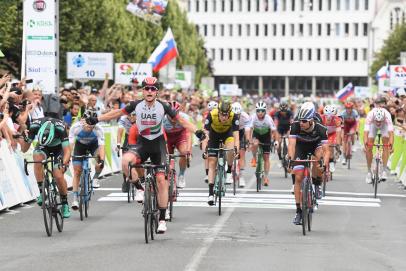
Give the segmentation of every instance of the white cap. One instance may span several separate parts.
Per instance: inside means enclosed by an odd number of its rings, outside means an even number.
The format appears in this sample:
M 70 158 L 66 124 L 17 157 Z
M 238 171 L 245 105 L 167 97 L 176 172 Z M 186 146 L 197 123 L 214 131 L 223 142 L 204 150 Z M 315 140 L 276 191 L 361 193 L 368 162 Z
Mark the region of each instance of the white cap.
M 404 88 L 399 88 L 396 93 L 397 93 L 398 96 L 406 96 L 406 92 Z

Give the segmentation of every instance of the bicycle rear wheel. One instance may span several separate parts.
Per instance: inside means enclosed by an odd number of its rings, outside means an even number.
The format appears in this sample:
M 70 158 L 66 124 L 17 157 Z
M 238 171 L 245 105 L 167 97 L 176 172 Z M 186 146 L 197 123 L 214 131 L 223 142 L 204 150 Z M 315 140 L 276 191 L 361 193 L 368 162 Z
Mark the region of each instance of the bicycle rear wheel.
M 237 171 L 236 166 L 237 168 L 237 162 L 234 161 L 233 166 L 232 172 L 233 180 L 233 195 L 237 194 L 236 193 L 237 185 Z
M 308 187 L 309 181 L 305 178 L 302 183 L 302 224 L 302 231 L 303 235 L 306 235 L 306 229 L 308 217 L 308 192 L 307 192 L 309 188 Z
M 169 208 L 170 216 L 169 220 L 171 223 L 173 216 L 173 211 L 174 191 L 174 176 L 176 176 L 176 173 L 173 169 L 170 173 L 170 178 L 169 195 Z
M 349 139 L 347 147 L 347 169 L 350 169 L 351 165 L 350 167 L 351 162 L 349 161 L 351 161 L 352 151 L 352 146 L 351 139 Z
M 149 242 L 149 238 L 151 234 L 151 208 L 150 210 L 151 202 L 151 197 L 149 184 L 146 184 L 145 188 L 144 197 L 143 215 L 144 217 L 144 226 L 145 242 L 147 243 Z
M 289 177 L 288 176 L 287 163 L 286 158 L 285 158 L 287 154 L 287 150 L 286 139 L 283 139 L 283 143 L 282 156 L 283 154 L 282 158 L 284 170 L 285 178 Z
M 308 188 L 307 195 L 308 193 L 307 199 L 308 197 L 307 216 L 307 227 L 309 232 L 311 231 L 312 223 L 312 216 L 314 209 L 313 210 L 316 200 L 315 202 L 315 197 L 312 185 L 310 184 L 312 183 L 308 183 Z
M 130 203 L 132 198 L 132 186 L 130 182 L 128 181 L 130 180 L 126 180 L 127 192 L 127 202 Z
M 86 193 L 84 196 L 85 201 L 84 203 L 85 217 L 87 218 L 88 216 L 90 204 L 91 192 L 91 184 L 92 186 L 90 179 L 90 172 L 89 172 L 85 181 L 86 181 L 86 185 L 85 189 Z
M 48 236 L 52 236 L 53 218 L 53 205 L 54 207 L 53 198 L 50 190 L 50 184 L 48 178 L 45 178 L 42 189 L 42 206 L 44 222 L 45 228 Z

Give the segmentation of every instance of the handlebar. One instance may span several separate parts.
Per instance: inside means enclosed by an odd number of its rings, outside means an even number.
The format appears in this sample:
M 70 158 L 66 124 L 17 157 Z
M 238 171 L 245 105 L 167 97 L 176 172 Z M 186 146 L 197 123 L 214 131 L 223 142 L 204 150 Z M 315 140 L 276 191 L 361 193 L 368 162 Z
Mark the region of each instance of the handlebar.
M 48 159 L 40 161 L 27 161 L 25 158 L 24 160 L 24 169 L 26 176 L 29 176 L 27 165 L 28 167 L 28 164 L 40 164 L 44 165 L 53 161 L 53 159 Z

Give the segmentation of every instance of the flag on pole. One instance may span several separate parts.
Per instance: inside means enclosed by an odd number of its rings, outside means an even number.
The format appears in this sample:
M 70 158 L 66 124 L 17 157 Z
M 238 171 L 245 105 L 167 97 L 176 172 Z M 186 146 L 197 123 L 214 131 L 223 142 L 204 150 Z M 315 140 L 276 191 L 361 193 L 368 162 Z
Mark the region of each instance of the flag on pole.
M 336 93 L 335 97 L 341 101 L 342 102 L 343 102 L 349 97 L 353 95 L 354 95 L 354 88 L 352 83 L 350 82 L 342 89 Z
M 147 62 L 151 64 L 154 72 L 158 72 L 159 70 L 165 66 L 173 59 L 177 57 L 178 53 L 175 40 L 173 36 L 173 34 L 170 28 L 169 27 L 163 39 L 155 50 L 149 58 Z
M 376 74 L 376 80 L 379 81 L 379 79 L 388 79 L 390 74 L 389 71 L 389 64 L 390 63 L 386 62 L 386 65 L 381 67 Z

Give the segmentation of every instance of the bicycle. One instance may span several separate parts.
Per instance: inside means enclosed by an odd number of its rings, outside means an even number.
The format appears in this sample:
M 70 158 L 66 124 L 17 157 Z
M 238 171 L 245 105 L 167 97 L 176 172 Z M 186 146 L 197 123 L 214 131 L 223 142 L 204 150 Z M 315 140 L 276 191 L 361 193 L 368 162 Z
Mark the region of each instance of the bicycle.
M 148 243 L 149 239 L 154 240 L 154 231 L 157 235 L 157 231 L 159 219 L 158 201 L 157 196 L 158 189 L 155 175 L 157 169 L 165 169 L 167 165 L 154 165 L 147 162 L 146 163 L 137 165 L 129 164 L 129 170 L 130 174 L 129 178 L 131 179 L 131 168 L 141 168 L 146 170 L 145 178 L 144 199 L 143 208 L 142 212 L 144 219 L 144 228 L 145 242 Z
M 55 158 L 52 156 L 46 160 L 40 161 L 28 161 L 24 158 L 24 169 L 27 176 L 29 175 L 27 166 L 30 164 L 42 164 L 44 171 L 44 179 L 42 187 L 42 204 L 41 208 L 43 212 L 44 223 L 46 232 L 49 237 L 52 235 L 53 227 L 53 219 L 55 219 L 55 223 L 59 232 L 63 231 L 64 220 L 61 208 L 62 204 L 59 196 L 59 192 L 57 187 L 56 182 L 53 176 Z
M 312 226 L 312 214 L 315 206 L 317 206 L 317 202 L 314 191 L 312 183 L 311 168 L 311 163 L 316 162 L 320 162 L 319 160 L 315 160 L 311 159 L 312 154 L 308 154 L 307 159 L 303 160 L 292 160 L 291 163 L 304 163 L 304 177 L 301 186 L 301 197 L 302 219 L 302 231 L 303 235 L 306 235 L 306 228 L 307 226 L 307 231 L 311 232 Z
M 185 157 L 186 157 L 187 163 L 187 168 L 191 167 L 190 166 L 189 160 L 190 154 L 185 155 L 177 154 L 168 154 L 168 161 L 167 159 L 168 170 L 167 174 L 169 182 L 169 196 L 168 194 L 169 202 L 169 220 L 171 223 L 173 216 L 173 202 L 177 201 L 177 198 L 179 194 L 179 192 L 177 188 L 177 178 L 175 165 L 176 163 L 176 158 Z
M 83 217 L 88 217 L 88 211 L 90 203 L 91 197 L 94 193 L 93 186 L 93 178 L 91 178 L 90 173 L 91 173 L 91 169 L 89 165 L 89 159 L 91 158 L 98 159 L 98 157 L 96 156 L 92 156 L 89 154 L 85 155 L 76 155 L 72 156 L 72 158 L 77 159 L 82 159 L 82 172 L 80 178 L 80 187 L 79 202 L 79 206 L 80 220 L 83 221 Z
M 226 192 L 225 178 L 226 180 L 225 159 L 225 153 L 228 151 L 233 151 L 234 149 L 229 148 L 229 149 L 222 147 L 224 146 L 222 141 L 220 141 L 220 143 L 219 148 L 208 148 L 207 151 L 217 151 L 217 172 L 215 177 L 214 190 L 215 205 L 217 205 L 217 199 L 218 201 L 218 212 L 219 216 L 221 215 L 222 199 L 223 195 L 224 197 Z
M 127 189 L 126 187 L 127 193 L 127 202 L 129 203 L 135 199 L 135 188 L 136 190 L 134 183 L 129 180 L 125 175 L 124 172 L 122 174 L 124 183 L 126 183 Z M 120 149 L 121 149 L 123 153 L 128 151 L 129 150 L 129 146 L 122 146 L 124 147 L 120 147 L 120 148 L 117 152 L 118 157 L 120 157 Z
M 350 163 L 352 156 L 352 144 L 354 133 L 347 133 L 346 135 L 345 133 L 346 139 L 346 143 L 345 141 L 346 147 L 346 151 L 344 155 L 345 160 L 346 160 L 347 165 L 347 169 L 350 169 Z
M 329 146 L 334 153 L 333 158 L 333 163 L 336 164 L 336 160 L 337 162 L 341 154 L 340 150 L 338 148 L 341 146 L 337 144 L 329 144 Z M 331 180 L 333 179 L 333 172 L 329 172 L 330 175 L 328 179 Z
M 269 146 L 273 144 L 269 144 L 258 142 L 257 156 L 256 160 L 257 162 L 255 174 L 256 178 L 256 188 L 258 193 L 262 188 L 262 183 L 264 179 L 265 175 L 264 168 L 264 164 L 263 151 L 262 146 Z
M 378 138 L 377 143 L 374 143 L 373 146 L 376 147 L 375 158 L 375 167 L 373 176 L 372 180 L 372 184 L 374 188 L 374 198 L 377 198 L 377 194 L 378 184 L 381 180 L 380 177 L 380 172 L 381 172 L 383 168 L 382 159 L 382 151 L 383 147 L 387 147 L 390 145 L 388 144 L 382 144 L 380 143 L 381 139 L 381 134 L 377 134 Z
M 284 135 L 282 137 L 282 165 L 284 169 L 284 174 L 286 179 L 288 176 L 288 162 L 286 158 L 288 151 L 287 143 L 286 141 L 288 138 L 288 136 Z

